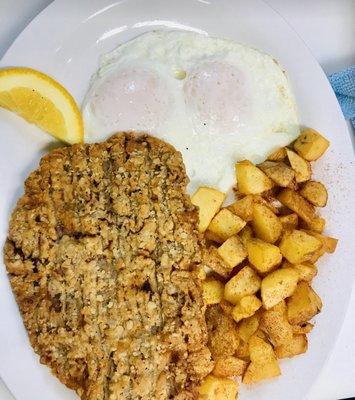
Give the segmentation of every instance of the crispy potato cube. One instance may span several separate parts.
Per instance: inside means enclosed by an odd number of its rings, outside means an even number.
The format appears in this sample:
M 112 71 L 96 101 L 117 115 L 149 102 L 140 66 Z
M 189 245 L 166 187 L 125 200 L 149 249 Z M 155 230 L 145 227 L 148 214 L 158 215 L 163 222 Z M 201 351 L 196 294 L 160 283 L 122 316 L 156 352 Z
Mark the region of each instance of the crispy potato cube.
M 292 340 L 293 334 L 292 327 L 289 323 L 287 317 L 287 309 L 285 301 L 282 301 L 273 307 L 268 310 L 266 310 L 262 313 L 260 325 L 262 330 L 266 332 L 274 346 L 278 346 L 282 344 L 286 343 Z
M 315 264 L 320 258 L 321 257 L 324 255 L 324 251 L 322 249 L 321 247 L 321 249 L 313 253 L 313 254 L 308 261 L 309 262 Z
M 215 279 L 209 278 L 202 283 L 203 297 L 204 301 L 206 305 L 217 304 L 223 299 L 224 291 L 224 287 L 223 283 Z
M 316 216 L 315 216 L 313 220 L 307 223 L 308 222 L 302 221 L 300 223 L 300 227 L 301 227 L 305 229 L 314 231 L 320 233 L 322 233 L 324 230 L 326 222 L 324 218 Z
M 235 354 L 238 358 L 249 361 L 250 360 L 249 345 L 248 343 L 241 340 L 239 344 L 238 348 Z
M 293 187 L 294 185 L 295 172 L 283 162 L 266 161 L 258 165 L 258 166 L 267 176 L 279 186 L 284 187 Z
M 226 283 L 224 290 L 224 298 L 231 303 L 235 305 L 245 296 L 255 294 L 260 288 L 261 280 L 254 270 L 249 266 L 245 266 L 233 277 Z
M 308 347 L 308 343 L 306 335 L 302 334 L 294 334 L 289 341 L 279 345 L 274 348 L 277 359 L 286 358 L 291 358 L 295 356 L 306 352 Z
M 285 206 L 296 213 L 303 220 L 308 223 L 311 223 L 314 219 L 316 217 L 314 207 L 298 193 L 293 190 L 287 188 L 282 190 L 278 196 L 278 200 Z
M 322 242 L 322 254 L 326 253 L 325 252 L 329 253 L 333 253 L 335 251 L 337 244 L 338 240 L 334 238 L 320 234 L 316 232 L 309 230 L 303 230 L 309 235 L 313 236 Z
M 247 252 L 239 237 L 233 236 L 228 239 L 219 247 L 217 251 L 219 255 L 230 268 L 233 268 L 242 262 L 247 256 Z
M 281 222 L 283 230 L 291 230 L 291 231 L 297 228 L 298 224 L 298 215 L 295 213 L 290 213 L 292 214 L 284 215 L 279 217 L 279 221 Z
M 221 377 L 217 377 L 210 374 L 203 381 L 199 389 L 199 399 L 204 400 L 235 400 L 237 396 L 239 387 L 237 382 L 231 379 Z
M 221 209 L 215 216 L 212 220 L 208 227 L 207 231 L 209 231 L 213 233 L 219 237 L 224 241 L 236 234 L 246 225 L 246 222 L 238 216 L 227 209 Z
M 241 320 L 239 324 L 238 325 L 238 330 L 240 338 L 247 344 L 249 340 L 252 335 L 258 330 L 260 322 L 261 315 L 260 312 L 261 310 L 251 316 L 251 317 Z
M 215 189 L 207 187 L 200 187 L 193 195 L 191 198 L 191 202 L 196 206 L 199 207 L 199 231 L 204 233 L 207 228 L 215 214 L 217 213 L 225 199 L 225 194 Z
M 228 356 L 224 358 L 216 358 L 214 368 L 212 372 L 214 376 L 221 377 L 231 377 L 240 376 L 244 373 L 247 366 L 247 362 L 239 358 L 232 356 Z
M 338 240 L 334 238 L 319 234 L 318 232 L 310 231 L 304 231 L 318 239 L 322 242 L 322 246 L 319 251 L 315 253 L 313 257 L 309 260 L 312 262 L 315 262 L 322 256 L 327 252 L 328 253 L 332 253 L 335 251 L 337 244 Z
M 307 282 L 302 281 L 298 283 L 298 284 L 296 289 L 292 295 L 287 302 L 287 313 L 290 324 L 295 325 L 299 325 L 304 323 L 308 321 L 321 311 L 322 305 L 321 299 L 319 297 Z
M 317 274 L 317 268 L 315 264 L 308 262 L 303 262 L 305 263 L 293 265 L 292 267 L 298 272 L 299 276 L 299 280 L 302 280 L 308 282 L 312 281 L 312 280 Z
M 261 204 L 254 204 L 253 213 L 253 218 L 252 225 L 255 233 L 257 237 L 267 242 L 272 243 L 276 242 L 279 238 L 281 234 L 282 229 L 282 225 L 277 216 L 267 207 Z
M 329 146 L 329 141 L 317 131 L 309 128 L 302 131 L 300 135 L 294 144 L 294 148 L 300 156 L 309 161 L 314 161 L 322 156 Z
M 216 243 L 221 244 L 225 241 L 224 240 L 216 234 L 208 230 L 206 230 L 204 234 L 205 239 L 208 241 Z
M 217 250 L 215 247 L 211 246 L 209 248 L 204 250 L 203 252 L 202 259 L 202 266 L 212 269 L 215 272 L 225 278 L 228 278 L 232 269 L 230 266 L 225 263 L 219 255 Z
M 262 380 L 278 376 L 282 373 L 281 372 L 277 360 L 276 356 L 271 345 L 259 337 L 253 334 L 249 342 L 249 349 L 251 362 L 248 367 L 243 377 L 243 383 L 248 384 L 255 383 Z
M 327 253 L 334 253 L 336 249 L 338 241 L 338 239 L 331 237 L 322 235 L 323 237 L 322 239 Z
M 263 330 L 259 328 L 253 335 L 253 337 L 258 337 L 266 341 L 268 341 L 268 339 L 266 335 Z
M 286 158 L 287 154 L 286 153 L 286 149 L 287 148 L 283 147 L 276 150 L 272 153 L 269 155 L 267 159 L 271 161 L 280 161 Z
M 297 183 L 299 183 L 307 181 L 311 178 L 311 172 L 312 174 L 310 163 L 291 150 L 287 149 L 286 148 L 287 155 L 291 166 L 295 173 L 295 179 Z
M 282 257 L 281 253 L 278 247 L 272 244 L 266 242 L 259 239 L 252 239 L 247 242 L 247 249 L 249 262 L 253 265 L 258 272 L 262 274 L 266 273 L 274 269 L 281 263 Z
M 206 309 L 206 320 L 208 331 L 208 346 L 214 359 L 231 355 L 234 355 L 238 348 L 240 340 L 236 324 L 232 317 L 225 315 L 219 305 L 212 305 Z
M 260 204 L 265 206 L 269 208 L 274 214 L 278 214 L 279 212 L 279 208 L 274 204 L 275 200 L 277 202 L 279 201 L 276 199 L 269 198 L 267 199 L 263 197 L 260 195 L 253 195 L 254 204 Z
M 328 194 L 327 190 L 324 185 L 320 182 L 316 181 L 307 181 L 302 187 L 300 191 L 300 194 L 305 198 L 312 204 L 319 207 L 324 207 L 327 203 L 328 198 Z
M 292 325 L 292 329 L 294 334 L 307 334 L 311 332 L 314 326 L 314 325 L 308 322 L 301 325 Z
M 280 314 L 286 314 L 287 310 L 287 306 L 285 301 L 283 300 L 282 300 L 274 306 L 270 310 L 276 312 Z M 266 311 L 270 311 L 269 310 L 264 310 L 264 312 Z
M 243 319 L 251 316 L 262 306 L 262 302 L 254 295 L 250 295 L 243 297 L 235 306 L 232 312 L 232 316 L 235 321 L 238 322 Z
M 242 198 L 237 200 L 233 203 L 227 207 L 228 209 L 241 218 L 245 221 L 250 221 L 252 220 L 253 208 L 254 199 L 252 195 L 247 195 Z
M 245 247 L 247 246 L 247 242 L 253 237 L 253 233 L 252 228 L 248 225 L 246 225 L 239 233 L 238 235 L 242 242 Z
M 237 163 L 236 166 L 236 176 L 237 180 L 238 190 L 241 194 L 259 194 L 271 189 L 273 185 L 271 180 L 267 176 L 267 175 L 249 161 L 245 160 Z
M 280 243 L 279 247 L 282 254 L 291 264 L 300 264 L 311 259 L 312 255 L 318 251 L 322 246 L 322 242 L 318 239 L 312 236 L 305 232 L 298 230 L 294 230 L 290 232 L 285 232 Z
M 288 297 L 292 295 L 296 288 L 298 280 L 298 273 L 292 268 L 282 268 L 270 273 L 262 280 L 261 287 L 261 296 L 263 303 L 265 309 L 270 309 L 278 303 Z

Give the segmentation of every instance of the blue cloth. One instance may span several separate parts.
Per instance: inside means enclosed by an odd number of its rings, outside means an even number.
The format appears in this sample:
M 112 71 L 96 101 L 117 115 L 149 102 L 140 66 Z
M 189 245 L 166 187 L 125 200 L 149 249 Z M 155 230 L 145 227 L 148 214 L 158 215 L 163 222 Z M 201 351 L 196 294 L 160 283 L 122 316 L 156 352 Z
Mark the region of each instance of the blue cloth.
M 344 115 L 346 119 L 350 119 L 355 128 L 355 67 L 351 67 L 341 71 L 333 74 L 329 76 L 329 80 L 339 102 Z

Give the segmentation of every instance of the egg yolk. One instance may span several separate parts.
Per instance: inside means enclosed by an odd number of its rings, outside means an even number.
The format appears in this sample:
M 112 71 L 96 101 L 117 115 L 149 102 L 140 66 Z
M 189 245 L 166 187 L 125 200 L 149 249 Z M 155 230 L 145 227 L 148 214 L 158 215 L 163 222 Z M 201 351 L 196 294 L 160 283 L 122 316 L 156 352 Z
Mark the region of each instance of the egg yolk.
M 107 76 L 93 91 L 89 105 L 90 111 L 103 127 L 108 130 L 112 129 L 114 131 L 118 127 L 122 130 L 141 130 L 154 131 L 160 123 L 166 119 L 169 111 L 169 105 L 171 101 L 169 92 L 163 80 L 159 79 L 159 75 L 154 70 L 134 68 L 135 69 L 125 69 L 117 71 Z
M 196 130 L 198 132 L 208 131 L 210 133 L 227 133 L 238 132 L 238 128 L 244 125 L 247 120 L 251 110 L 251 96 L 248 95 L 247 84 L 245 75 L 236 66 L 217 61 L 210 61 L 201 63 L 188 73 L 184 85 L 185 100 Z

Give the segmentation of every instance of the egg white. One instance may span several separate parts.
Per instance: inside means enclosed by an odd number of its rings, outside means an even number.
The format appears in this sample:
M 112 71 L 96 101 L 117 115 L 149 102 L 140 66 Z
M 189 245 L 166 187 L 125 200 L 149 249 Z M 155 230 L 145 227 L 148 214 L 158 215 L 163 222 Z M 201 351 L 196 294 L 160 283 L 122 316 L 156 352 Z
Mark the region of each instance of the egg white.
M 99 71 L 92 77 L 92 85 L 86 96 L 83 107 L 86 141 L 91 142 L 105 139 L 115 132 L 130 130 L 140 132 L 146 131 L 170 143 L 182 153 L 190 181 L 189 189 L 190 193 L 200 185 L 210 186 L 226 191 L 235 184 L 234 163 L 244 158 L 256 162 L 262 162 L 274 149 L 288 144 L 298 136 L 299 128 L 295 101 L 287 77 L 277 62 L 269 55 L 230 40 L 210 37 L 191 32 L 177 31 L 152 31 L 123 44 L 101 58 Z

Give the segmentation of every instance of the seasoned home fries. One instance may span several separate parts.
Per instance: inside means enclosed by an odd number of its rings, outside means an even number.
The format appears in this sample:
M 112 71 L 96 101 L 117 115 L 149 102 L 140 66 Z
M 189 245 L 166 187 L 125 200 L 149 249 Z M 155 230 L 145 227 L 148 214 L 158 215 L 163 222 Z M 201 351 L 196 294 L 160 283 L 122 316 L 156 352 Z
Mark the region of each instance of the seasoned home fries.
M 337 240 L 323 234 L 326 221 L 318 215 L 316 207 L 325 207 L 328 196 L 327 190 L 322 183 L 312 179 L 311 162 L 319 158 L 329 146 L 329 142 L 319 133 L 311 129 L 305 129 L 291 147 L 277 149 L 263 164 L 255 165 L 246 160 L 236 163 L 237 185 L 235 189 L 236 200 L 226 207 L 222 207 L 225 197 L 224 193 L 208 187 L 200 187 L 191 199 L 199 207 L 200 219 L 200 232 L 204 232 L 206 247 L 203 263 L 206 274 L 202 274 L 203 284 L 203 296 L 206 307 L 206 317 L 209 334 L 209 345 L 214 363 L 214 370 L 205 380 L 200 389 L 200 399 L 234 400 L 238 389 L 237 377 L 241 377 L 243 383 L 250 384 L 281 375 L 278 359 L 294 357 L 307 351 L 307 335 L 314 327 L 309 321 L 322 310 L 322 301 L 312 287 L 312 281 L 317 274 L 316 262 L 323 254 L 335 252 Z

